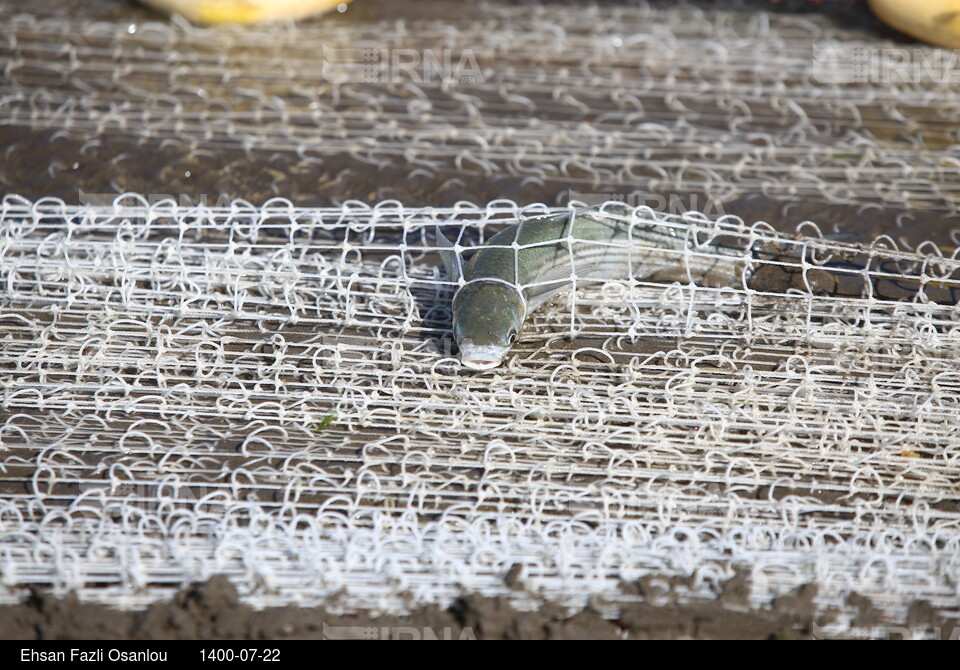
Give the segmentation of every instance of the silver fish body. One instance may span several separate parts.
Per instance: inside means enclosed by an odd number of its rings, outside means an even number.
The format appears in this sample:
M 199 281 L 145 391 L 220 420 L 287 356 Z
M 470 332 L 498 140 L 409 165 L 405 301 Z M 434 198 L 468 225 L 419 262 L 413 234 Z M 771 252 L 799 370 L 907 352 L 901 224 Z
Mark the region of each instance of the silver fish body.
M 696 281 L 713 285 L 738 283 L 744 266 L 743 251 L 713 244 L 692 254 L 694 243 L 683 228 L 635 218 L 631 207 L 621 204 L 609 204 L 529 219 L 501 231 L 476 252 L 462 270 L 463 281 L 453 298 L 453 331 L 464 366 L 482 370 L 498 366 L 516 340 L 526 316 L 560 291 L 574 284 L 581 285 L 613 279 L 658 279 L 670 281 Z M 442 252 L 448 275 L 459 280 L 459 263 L 449 248 Z

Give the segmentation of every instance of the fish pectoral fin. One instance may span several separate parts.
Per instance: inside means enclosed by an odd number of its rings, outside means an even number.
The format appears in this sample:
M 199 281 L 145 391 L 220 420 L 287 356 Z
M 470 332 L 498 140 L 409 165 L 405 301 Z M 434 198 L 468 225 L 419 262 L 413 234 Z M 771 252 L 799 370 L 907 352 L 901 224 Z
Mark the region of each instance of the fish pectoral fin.
M 455 245 L 446 238 L 441 231 L 439 224 L 436 227 L 436 246 L 447 274 L 451 281 L 455 282 L 459 282 L 462 276 L 461 264 L 461 260 L 455 249 Z

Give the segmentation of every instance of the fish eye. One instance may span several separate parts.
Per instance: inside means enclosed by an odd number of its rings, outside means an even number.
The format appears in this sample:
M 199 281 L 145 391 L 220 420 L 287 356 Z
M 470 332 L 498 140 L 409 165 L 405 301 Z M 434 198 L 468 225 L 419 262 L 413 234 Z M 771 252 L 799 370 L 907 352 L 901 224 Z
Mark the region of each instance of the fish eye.
M 513 344 L 514 344 L 517 338 L 517 331 L 512 329 L 508 335 L 508 344 L 512 345 Z

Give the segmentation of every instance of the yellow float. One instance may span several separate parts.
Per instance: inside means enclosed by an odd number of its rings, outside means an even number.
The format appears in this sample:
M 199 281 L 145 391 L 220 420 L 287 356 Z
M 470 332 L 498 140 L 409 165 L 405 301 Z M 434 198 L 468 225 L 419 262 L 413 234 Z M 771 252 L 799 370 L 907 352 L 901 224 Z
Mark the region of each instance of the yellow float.
M 881 20 L 894 28 L 928 43 L 950 48 L 960 48 L 960 0 L 869 0 L 870 7 Z
M 297 19 L 331 10 L 341 5 L 345 7 L 350 0 L 141 0 L 146 4 L 163 12 L 179 14 L 194 22 L 210 24 L 223 23 L 251 23 L 274 20 Z

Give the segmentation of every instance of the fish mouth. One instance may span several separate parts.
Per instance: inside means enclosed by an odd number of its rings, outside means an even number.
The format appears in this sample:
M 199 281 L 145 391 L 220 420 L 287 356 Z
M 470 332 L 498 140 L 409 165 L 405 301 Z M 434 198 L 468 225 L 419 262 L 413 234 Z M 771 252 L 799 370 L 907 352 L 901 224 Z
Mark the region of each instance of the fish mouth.
M 465 339 L 459 344 L 460 354 L 460 359 L 463 365 L 472 369 L 479 370 L 487 370 L 499 366 L 507 352 L 507 348 L 496 345 L 474 345 L 470 339 Z

